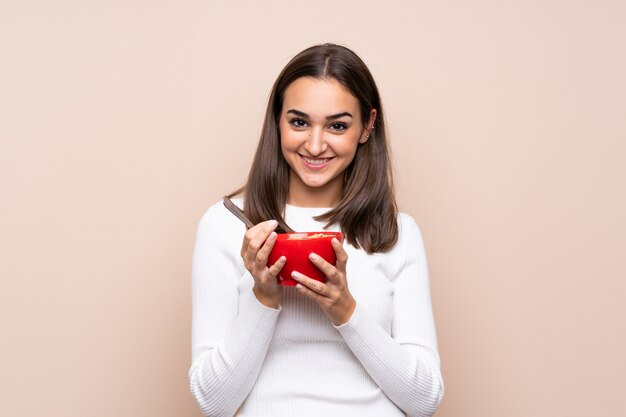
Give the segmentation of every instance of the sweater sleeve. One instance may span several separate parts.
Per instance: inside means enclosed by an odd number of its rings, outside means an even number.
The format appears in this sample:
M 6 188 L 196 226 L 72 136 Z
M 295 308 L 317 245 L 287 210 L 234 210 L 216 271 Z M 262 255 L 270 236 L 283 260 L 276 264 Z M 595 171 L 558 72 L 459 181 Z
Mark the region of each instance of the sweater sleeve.
M 210 208 L 200 221 L 197 233 L 192 265 L 192 363 L 189 373 L 190 389 L 204 415 L 209 416 L 233 416 L 251 390 L 259 373 L 273 335 L 280 309 L 274 309 L 263 306 L 256 298 L 248 286 L 238 286 L 239 279 L 250 279 L 240 260 L 238 248 L 244 232 L 238 233 L 238 225 L 225 215 L 225 209 L 218 203 Z
M 444 389 L 440 366 L 430 295 L 429 281 L 425 253 L 420 231 L 412 218 L 402 214 L 401 229 L 402 239 L 397 243 L 404 246 L 405 259 L 394 282 L 393 314 L 391 334 L 387 333 L 374 318 L 358 305 L 350 320 L 337 328 L 352 351 L 372 378 L 389 398 L 410 417 L 431 416 L 436 410 L 443 397 Z

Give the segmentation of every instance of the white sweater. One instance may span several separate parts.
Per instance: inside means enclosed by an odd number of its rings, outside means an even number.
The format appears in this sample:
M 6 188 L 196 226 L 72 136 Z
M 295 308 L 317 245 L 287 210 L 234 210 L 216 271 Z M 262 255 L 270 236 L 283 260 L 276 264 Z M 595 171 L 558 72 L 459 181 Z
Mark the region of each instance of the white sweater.
M 191 391 L 205 415 L 230 417 L 236 414 L 240 417 L 304 417 L 337 416 L 348 417 L 431 416 L 443 397 L 443 386 L 430 298 L 427 265 L 420 231 L 412 218 L 404 214 L 399 214 L 399 240 L 391 251 L 369 255 L 345 243 L 344 247 L 348 255 L 347 272 L 348 286 L 357 303 L 355 312 L 347 324 L 335 327 L 317 304 L 300 294 L 292 287 L 284 287 L 280 308 L 267 308 L 257 300 L 252 291 L 253 279 L 244 266 L 240 254 L 245 227 L 220 201 L 208 210 L 199 223 L 193 260 L 192 278 L 193 282 L 192 361 L 189 373 Z M 286 205 L 285 222 L 296 231 L 321 231 L 324 225 L 311 218 L 328 210 L 324 208 L 303 208 Z

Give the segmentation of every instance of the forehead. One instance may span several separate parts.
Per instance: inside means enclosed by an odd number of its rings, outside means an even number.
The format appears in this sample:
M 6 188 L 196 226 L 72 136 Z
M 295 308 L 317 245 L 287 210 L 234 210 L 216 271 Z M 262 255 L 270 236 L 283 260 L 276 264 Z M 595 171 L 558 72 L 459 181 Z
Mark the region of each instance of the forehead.
M 358 118 L 359 103 L 356 97 L 352 95 L 350 91 L 334 79 L 318 79 L 311 77 L 301 77 L 289 85 L 285 91 L 283 101 L 283 106 L 282 113 L 292 109 L 296 109 L 311 115 L 323 116 L 345 112 L 349 112 Z

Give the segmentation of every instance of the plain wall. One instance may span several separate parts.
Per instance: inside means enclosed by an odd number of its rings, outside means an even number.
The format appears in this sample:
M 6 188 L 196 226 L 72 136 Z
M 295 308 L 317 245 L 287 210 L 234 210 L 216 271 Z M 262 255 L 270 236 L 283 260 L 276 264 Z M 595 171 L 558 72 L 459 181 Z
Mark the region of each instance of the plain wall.
M 312 44 L 330 41 L 345 44 L 364 57 L 379 84 L 389 122 L 399 205 L 418 220 L 425 238 L 446 392 L 438 417 L 551 417 L 616 416 L 624 414 L 626 233 L 626 4 L 622 1 L 405 1 L 401 2 L 175 1 L 56 1 L 26 0 L 0 3 L 0 416 L 33 416 L 200 416 L 188 390 L 187 370 L 190 364 L 190 264 L 197 222 L 211 203 L 243 183 L 256 145 L 268 93 L 277 74 L 293 55 Z

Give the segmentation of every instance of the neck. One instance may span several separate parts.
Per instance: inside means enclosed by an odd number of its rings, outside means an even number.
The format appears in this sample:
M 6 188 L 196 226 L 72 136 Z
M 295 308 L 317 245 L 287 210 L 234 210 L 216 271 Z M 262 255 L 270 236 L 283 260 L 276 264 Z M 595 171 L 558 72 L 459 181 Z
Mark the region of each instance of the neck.
M 294 206 L 307 208 L 322 207 L 328 208 L 335 207 L 341 199 L 343 188 L 343 181 L 339 178 L 325 185 L 321 187 L 311 187 L 304 184 L 292 175 L 289 182 L 289 190 L 286 203 Z

